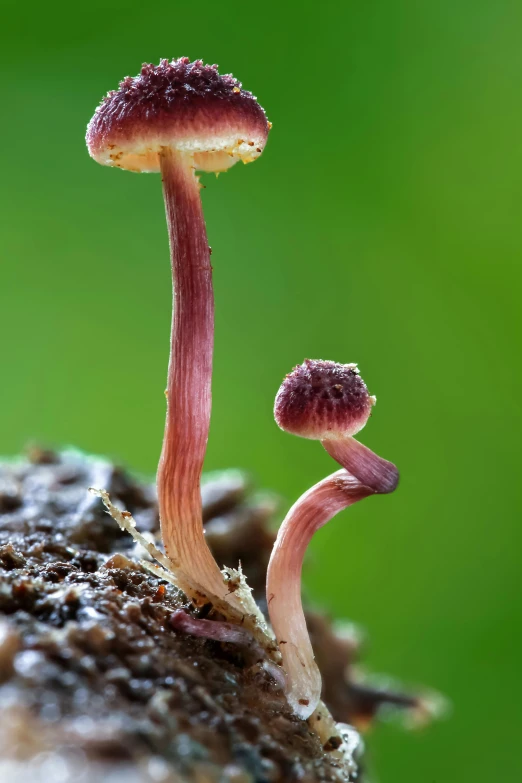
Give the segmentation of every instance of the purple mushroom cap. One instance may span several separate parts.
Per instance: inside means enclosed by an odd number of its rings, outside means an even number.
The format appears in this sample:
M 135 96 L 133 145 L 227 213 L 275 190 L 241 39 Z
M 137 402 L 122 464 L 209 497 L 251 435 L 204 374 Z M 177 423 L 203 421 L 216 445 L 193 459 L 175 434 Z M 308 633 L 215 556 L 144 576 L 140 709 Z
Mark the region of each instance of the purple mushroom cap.
M 324 440 L 352 436 L 364 427 L 376 401 L 375 397 L 371 396 L 355 364 L 340 364 L 332 361 L 316 360 L 305 360 L 303 364 L 295 367 L 291 373 L 286 376 L 276 396 L 274 411 L 275 420 L 280 428 L 290 433 L 311 439 Z
M 89 153 L 98 163 L 135 171 L 159 171 L 159 151 L 168 146 L 192 157 L 195 168 L 204 171 L 223 171 L 239 160 L 250 162 L 260 155 L 266 143 L 270 124 L 263 109 L 251 93 L 242 89 L 241 84 L 231 74 L 219 75 L 216 65 L 204 65 L 201 60 L 191 61 L 185 57 L 170 61 L 163 59 L 159 65 L 144 64 L 138 76 L 125 78 L 116 90 L 109 92 L 98 107 L 88 126 L 86 138 Z

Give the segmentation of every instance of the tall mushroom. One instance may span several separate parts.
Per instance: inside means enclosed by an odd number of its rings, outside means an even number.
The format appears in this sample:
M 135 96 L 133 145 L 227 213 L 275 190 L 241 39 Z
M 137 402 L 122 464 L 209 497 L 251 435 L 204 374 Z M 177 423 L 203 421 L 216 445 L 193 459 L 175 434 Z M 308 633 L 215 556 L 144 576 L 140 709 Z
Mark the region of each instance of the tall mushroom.
M 240 160 L 246 163 L 255 160 L 264 148 L 270 126 L 264 111 L 252 94 L 242 89 L 241 84 L 230 75 L 219 75 L 216 65 L 180 58 L 170 62 L 164 58 L 158 66 L 144 64 L 138 76 L 126 78 L 102 100 L 88 126 L 86 139 L 90 155 L 99 163 L 136 172 L 161 172 L 169 236 L 173 282 L 173 312 L 167 388 L 167 412 L 164 438 L 157 479 L 162 538 L 168 555 L 181 571 L 194 575 L 202 587 L 221 597 L 226 591 L 221 573 L 205 542 L 202 523 L 200 480 L 207 443 L 211 408 L 211 383 L 214 328 L 214 306 L 210 255 L 196 171 L 213 172 L 224 171 Z
M 301 601 L 301 573 L 305 552 L 315 532 L 340 511 L 369 496 L 394 491 L 398 480 L 398 471 L 392 463 L 382 459 L 353 439 L 353 435 L 364 428 L 376 398 L 371 397 L 354 364 L 343 365 L 332 362 L 306 360 L 284 379 L 276 398 L 274 412 L 277 424 L 284 430 L 303 437 L 321 440 L 324 446 L 344 467 L 313 486 L 291 508 L 281 526 L 269 562 L 267 578 L 267 604 L 273 630 L 279 645 L 287 680 L 287 698 L 295 713 L 307 719 L 315 709 L 321 694 L 321 675 L 315 662 Z

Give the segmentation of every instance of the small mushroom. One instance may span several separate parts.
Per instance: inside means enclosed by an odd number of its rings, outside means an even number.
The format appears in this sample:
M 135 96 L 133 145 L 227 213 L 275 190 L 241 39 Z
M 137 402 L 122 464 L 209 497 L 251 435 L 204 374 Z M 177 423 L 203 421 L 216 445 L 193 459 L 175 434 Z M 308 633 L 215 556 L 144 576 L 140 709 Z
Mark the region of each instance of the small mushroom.
M 379 493 L 392 492 L 398 484 L 399 474 L 394 464 L 379 457 L 352 437 L 364 427 L 376 402 L 376 398 L 370 395 L 356 364 L 343 364 L 321 360 L 305 360 L 303 364 L 296 367 L 283 381 L 275 400 L 274 415 L 277 423 L 281 429 L 308 439 L 320 440 L 327 452 L 341 465 L 364 484 Z
M 302 718 L 308 718 L 316 708 L 321 695 L 321 676 L 315 661 L 301 601 L 301 575 L 304 556 L 314 533 L 340 511 L 371 495 L 393 491 L 397 484 L 398 472 L 394 465 L 380 458 L 352 438 L 365 425 L 375 401 L 368 393 L 355 364 L 342 365 L 332 362 L 306 361 L 285 378 L 276 398 L 275 417 L 279 426 L 286 431 L 306 437 L 321 440 L 329 453 L 345 466 L 312 487 L 292 506 L 280 528 L 272 551 L 267 574 L 267 604 L 273 630 L 279 645 L 287 678 L 287 698 L 294 712 Z
M 226 591 L 221 573 L 205 542 L 202 521 L 200 480 L 207 443 L 211 408 L 211 381 L 214 332 L 214 305 L 210 253 L 200 197 L 200 186 L 196 171 L 220 172 L 241 160 L 246 163 L 256 159 L 265 147 L 269 125 L 264 111 L 252 94 L 242 89 L 240 83 L 230 75 L 219 75 L 216 65 L 180 58 L 170 62 L 164 58 L 158 66 L 145 64 L 137 77 L 126 77 L 115 91 L 109 92 L 98 107 L 88 126 L 86 139 L 90 155 L 99 163 L 137 172 L 161 172 L 169 235 L 173 281 L 173 314 L 167 388 L 167 413 L 163 447 L 157 475 L 158 496 L 162 535 L 167 553 L 175 565 L 198 579 L 199 585 L 222 597 Z

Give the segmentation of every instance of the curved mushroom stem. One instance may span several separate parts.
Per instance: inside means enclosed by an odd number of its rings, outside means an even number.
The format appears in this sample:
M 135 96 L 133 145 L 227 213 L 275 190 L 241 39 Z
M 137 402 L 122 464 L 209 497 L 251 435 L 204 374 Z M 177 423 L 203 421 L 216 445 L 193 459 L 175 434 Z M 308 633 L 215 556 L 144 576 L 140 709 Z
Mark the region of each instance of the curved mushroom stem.
M 203 530 L 200 479 L 207 445 L 211 408 L 211 385 L 214 332 L 214 303 L 210 254 L 197 179 L 192 156 L 164 148 L 160 157 L 172 265 L 174 302 L 171 335 L 171 352 L 168 373 L 166 422 L 163 445 L 157 476 L 158 497 L 162 537 L 168 556 L 184 571 L 194 576 L 203 587 L 221 597 L 226 591 L 222 575 L 206 543 Z
M 330 456 L 363 484 L 371 488 L 375 493 L 386 494 L 394 491 L 398 485 L 399 477 L 399 471 L 394 464 L 380 457 L 364 445 L 352 437 L 347 437 L 340 439 L 325 439 L 321 443 Z
M 321 676 L 314 659 L 301 600 L 301 573 L 305 552 L 315 532 L 340 511 L 374 493 L 373 489 L 360 483 L 354 476 L 343 469 L 334 473 L 312 487 L 292 506 L 279 530 L 269 563 L 267 577 L 267 602 L 271 623 L 280 648 L 284 669 L 287 675 L 287 698 L 295 713 L 304 720 L 315 710 L 321 694 Z

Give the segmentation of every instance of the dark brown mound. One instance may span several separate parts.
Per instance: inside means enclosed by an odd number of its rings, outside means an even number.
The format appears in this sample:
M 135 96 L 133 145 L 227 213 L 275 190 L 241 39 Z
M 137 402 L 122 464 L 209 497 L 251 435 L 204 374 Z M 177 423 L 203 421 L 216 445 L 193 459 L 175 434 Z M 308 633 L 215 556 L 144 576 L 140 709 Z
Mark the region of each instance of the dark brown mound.
M 158 529 L 154 489 L 133 479 L 109 463 L 70 452 L 59 454 L 34 452 L 31 460 L 0 464 L 0 779 L 13 783 L 110 781 L 114 783 L 150 781 L 194 781 L 198 783 L 262 783 L 339 780 L 337 765 L 305 723 L 293 717 L 276 682 L 239 648 L 174 632 L 168 623 L 171 613 L 180 606 L 191 612 L 184 596 L 143 569 L 134 554 L 133 543 L 85 490 L 91 485 L 108 489 L 113 500 L 133 513 L 142 532 Z M 207 535 L 219 561 L 235 566 L 239 557 L 258 596 L 263 596 L 264 573 L 273 537 L 266 526 L 273 509 L 271 500 L 250 502 L 244 477 L 236 471 L 209 477 L 203 489 Z M 356 687 L 343 676 L 352 651 L 336 639 L 324 617 L 309 618 L 325 682 L 325 696 L 343 722 L 369 716 L 385 698 L 368 692 L 362 703 Z

